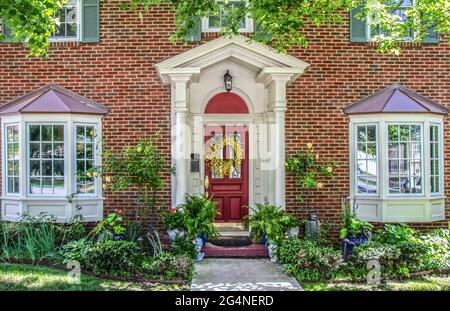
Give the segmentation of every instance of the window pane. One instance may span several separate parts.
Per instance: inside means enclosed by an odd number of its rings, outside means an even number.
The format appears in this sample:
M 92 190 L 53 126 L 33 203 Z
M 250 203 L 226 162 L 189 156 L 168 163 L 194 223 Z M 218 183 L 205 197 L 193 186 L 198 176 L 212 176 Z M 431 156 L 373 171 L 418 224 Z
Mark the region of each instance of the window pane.
M 50 125 L 44 125 L 41 127 L 42 137 L 42 141 L 47 141 L 51 142 L 52 140 L 52 126 Z
M 40 141 L 40 126 L 38 125 L 30 125 L 29 129 L 30 135 L 30 141 Z
M 389 190 L 390 193 L 422 193 L 421 179 L 422 175 L 422 149 L 421 144 L 422 132 L 421 125 L 417 124 L 403 124 L 395 125 L 388 125 L 388 160 Z
M 6 193 L 18 193 L 19 191 L 19 144 L 18 129 L 18 125 L 7 125 L 6 128 L 6 176 Z
M 440 174 L 439 169 L 440 157 L 439 153 L 440 129 L 438 125 L 431 125 L 430 128 L 430 173 L 431 193 L 440 193 Z
M 77 137 L 76 154 L 77 189 L 76 189 L 78 193 L 94 193 L 95 191 L 94 183 L 93 178 L 85 180 L 80 177 L 86 177 L 85 175 L 86 171 L 94 167 L 94 143 L 93 143 L 95 134 L 93 126 L 78 125 L 76 128 Z
M 64 168 L 65 164 L 64 155 L 64 125 L 57 125 L 43 124 L 41 125 L 29 125 L 28 150 L 29 150 L 28 169 L 30 189 L 31 194 L 55 195 L 62 195 L 65 193 L 64 177 Z
M 376 125 L 358 125 L 356 132 L 357 148 L 356 161 L 356 168 L 357 192 L 360 193 L 364 193 L 377 194 L 377 156 L 376 133 Z

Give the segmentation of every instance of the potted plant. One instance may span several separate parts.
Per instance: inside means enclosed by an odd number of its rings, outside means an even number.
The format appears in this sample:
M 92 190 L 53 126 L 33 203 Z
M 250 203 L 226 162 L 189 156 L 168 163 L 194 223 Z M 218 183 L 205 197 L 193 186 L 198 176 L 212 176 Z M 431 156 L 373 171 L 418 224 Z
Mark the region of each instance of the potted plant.
M 341 215 L 343 226 L 340 230 L 340 237 L 342 240 L 341 244 L 344 260 L 346 260 L 351 254 L 353 250 L 354 246 L 357 246 L 367 242 L 370 239 L 373 227 L 369 222 L 358 219 L 355 210 L 352 209 L 348 200 L 343 199 L 342 204 L 342 210 Z
M 186 195 L 186 202 L 181 207 L 184 214 L 184 221 L 187 234 L 190 238 L 201 238 L 204 245 L 207 238 L 213 237 L 217 237 L 218 233 L 213 223 L 215 217 L 217 213 L 216 203 L 208 197 L 192 195 Z
M 255 239 L 261 241 L 261 243 L 266 245 L 272 261 L 276 261 L 276 249 L 279 241 L 284 238 L 287 232 L 292 228 L 298 227 L 298 221 L 292 215 L 288 215 L 280 208 L 274 205 L 271 205 L 267 203 L 263 204 L 256 204 L 255 208 L 251 208 L 251 212 L 248 217 L 248 221 L 250 229 L 250 236 Z
M 185 215 L 180 207 L 175 207 L 177 208 L 172 208 L 162 213 L 162 221 L 167 231 L 170 240 L 172 241 L 178 236 L 183 237 L 186 235 L 185 222 Z

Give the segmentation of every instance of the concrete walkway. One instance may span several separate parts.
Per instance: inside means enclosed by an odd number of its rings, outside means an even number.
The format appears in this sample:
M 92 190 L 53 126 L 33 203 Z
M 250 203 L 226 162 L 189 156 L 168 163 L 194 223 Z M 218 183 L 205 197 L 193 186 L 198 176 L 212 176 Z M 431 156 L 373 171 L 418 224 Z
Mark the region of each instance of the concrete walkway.
M 241 291 L 299 291 L 303 290 L 296 280 L 286 275 L 278 264 L 274 264 L 267 259 L 245 259 L 223 258 L 207 258 L 196 265 L 196 275 L 192 282 L 191 291 L 230 291 L 234 290 Z

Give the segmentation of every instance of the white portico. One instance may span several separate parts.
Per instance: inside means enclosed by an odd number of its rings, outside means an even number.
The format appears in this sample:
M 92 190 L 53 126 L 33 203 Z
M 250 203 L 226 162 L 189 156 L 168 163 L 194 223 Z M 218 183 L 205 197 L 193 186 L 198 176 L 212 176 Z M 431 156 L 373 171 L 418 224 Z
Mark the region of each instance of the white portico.
M 207 127 L 221 126 L 244 127 L 248 136 L 248 142 L 245 147 L 248 155 L 248 170 L 239 175 L 248 174 L 248 183 L 243 184 L 248 195 L 248 206 L 265 201 L 284 207 L 285 199 L 285 132 L 286 86 L 299 77 L 309 65 L 294 57 L 278 53 L 270 47 L 254 42 L 243 36 L 236 36 L 231 38 L 221 37 L 166 60 L 155 65 L 164 84 L 171 86 L 172 158 L 176 173 L 172 181 L 172 206 L 184 203 L 186 193 L 203 193 L 205 181 L 204 144 Z M 219 94 L 226 94 L 224 87 L 224 75 L 227 71 L 231 74 L 233 86 L 230 92 L 240 97 L 246 106 L 245 114 L 227 108 L 228 104 L 226 100 L 219 104 L 219 109 L 206 112 L 208 104 Z M 190 162 L 191 158 L 199 160 L 198 170 L 192 169 Z

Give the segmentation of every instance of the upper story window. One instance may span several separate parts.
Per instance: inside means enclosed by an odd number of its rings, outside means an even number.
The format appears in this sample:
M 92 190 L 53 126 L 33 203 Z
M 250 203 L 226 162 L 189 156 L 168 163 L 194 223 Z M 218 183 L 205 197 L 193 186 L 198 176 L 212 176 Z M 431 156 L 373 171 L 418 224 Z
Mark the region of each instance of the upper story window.
M 209 17 L 205 17 L 203 20 L 202 30 L 205 32 L 217 32 L 227 25 L 227 19 L 228 17 L 226 11 L 223 7 L 221 7 L 218 15 L 210 15 Z M 238 23 L 240 24 L 239 31 L 242 32 L 253 32 L 253 23 L 251 18 L 245 17 Z M 233 1 L 229 1 L 227 4 L 223 4 L 231 8 L 235 8 L 239 9 L 241 7 L 245 6 L 245 0 L 237 0 Z
M 396 6 L 396 8 L 393 12 L 397 18 L 399 22 L 403 23 L 407 21 L 406 10 L 410 7 L 414 5 L 413 0 L 392 0 L 392 4 Z M 383 29 L 379 26 L 373 25 L 368 25 L 369 29 L 368 33 L 370 34 L 370 39 L 372 40 L 376 38 L 376 36 L 383 35 L 389 35 L 389 31 Z M 410 28 L 409 31 L 403 39 L 406 41 L 410 40 L 414 38 L 414 34 Z
M 56 40 L 78 40 L 80 33 L 80 0 L 68 0 L 67 4 L 62 8 L 57 16 L 59 19 L 60 24 L 56 26 L 57 30 L 51 39 Z

